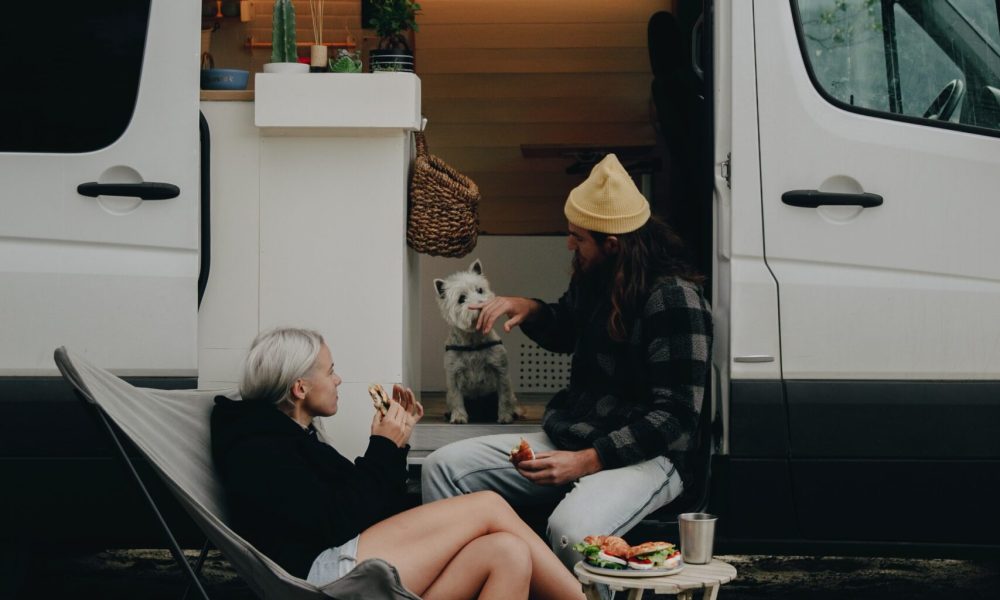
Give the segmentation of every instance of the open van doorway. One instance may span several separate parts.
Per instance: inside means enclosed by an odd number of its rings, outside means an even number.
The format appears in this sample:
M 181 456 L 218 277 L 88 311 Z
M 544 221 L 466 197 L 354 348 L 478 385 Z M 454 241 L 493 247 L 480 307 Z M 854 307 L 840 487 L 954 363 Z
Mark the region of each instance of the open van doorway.
M 593 164 L 609 151 L 616 152 L 650 202 L 654 213 L 665 218 L 686 241 L 690 261 L 707 277 L 706 294 L 713 290 L 712 217 L 713 188 L 711 104 L 711 24 L 699 1 L 654 3 L 626 2 L 614 9 L 603 3 L 585 3 L 571 26 L 550 15 L 553 3 L 540 3 L 536 13 L 506 15 L 510 23 L 491 22 L 489 37 L 462 41 L 462 30 L 483 32 L 475 8 L 469 7 L 460 15 L 435 11 L 435 3 L 427 3 L 418 39 L 429 149 L 478 182 L 484 195 L 480 210 L 482 233 L 475 251 L 459 259 L 428 257 L 420 258 L 421 348 L 421 395 L 428 412 L 411 441 L 411 462 L 417 465 L 433 450 L 449 442 L 485 434 L 539 431 L 546 402 L 568 382 L 570 357 L 541 350 L 517 329 L 501 335 L 510 359 L 511 380 L 528 416 L 507 426 L 484 421 L 456 426 L 446 423 L 444 357 L 447 327 L 439 312 L 433 280 L 466 269 L 478 258 L 495 294 L 525 296 L 554 302 L 565 290 L 570 278 L 570 253 L 566 247 L 566 220 L 561 211 L 569 190 L 583 181 Z M 474 66 L 444 61 L 437 48 L 446 44 L 453 53 L 456 47 L 468 47 L 468 54 L 483 60 Z M 714 413 L 709 393 L 704 402 L 706 436 Z M 699 489 L 696 500 L 685 500 L 688 508 L 705 506 L 705 489 Z M 511 39 L 523 42 L 520 47 L 491 52 Z M 449 40 L 439 37 L 447 27 Z

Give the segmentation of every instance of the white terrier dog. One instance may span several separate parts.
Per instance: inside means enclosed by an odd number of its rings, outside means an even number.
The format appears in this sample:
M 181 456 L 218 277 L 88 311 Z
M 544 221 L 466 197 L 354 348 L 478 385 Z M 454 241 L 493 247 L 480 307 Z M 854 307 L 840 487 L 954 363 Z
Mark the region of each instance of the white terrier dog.
M 484 274 L 478 258 L 467 271 L 459 271 L 443 279 L 435 279 L 434 284 L 441 313 L 450 327 L 444 358 L 447 388 L 446 397 L 450 423 L 468 423 L 469 417 L 465 401 L 497 394 L 497 423 L 509 423 L 517 416 L 524 416 L 513 392 L 508 372 L 508 356 L 499 337 L 493 330 L 484 335 L 475 329 L 480 310 L 467 308 L 471 304 L 483 303 L 495 297 Z

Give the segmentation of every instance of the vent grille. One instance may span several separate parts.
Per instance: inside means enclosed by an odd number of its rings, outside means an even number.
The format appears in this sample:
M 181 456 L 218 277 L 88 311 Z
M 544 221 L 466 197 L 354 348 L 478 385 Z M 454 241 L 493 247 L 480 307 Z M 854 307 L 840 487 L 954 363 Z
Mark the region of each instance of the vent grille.
M 571 355 L 551 353 L 532 343 L 521 343 L 520 348 L 520 362 L 519 379 L 516 385 L 519 391 L 528 392 L 555 392 L 568 386 L 570 373 Z

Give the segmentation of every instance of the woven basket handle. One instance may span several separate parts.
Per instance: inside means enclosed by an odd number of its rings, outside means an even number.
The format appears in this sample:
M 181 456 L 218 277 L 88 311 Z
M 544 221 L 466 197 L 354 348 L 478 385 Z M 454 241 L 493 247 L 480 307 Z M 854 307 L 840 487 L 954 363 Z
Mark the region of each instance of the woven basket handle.
M 424 132 L 414 132 L 414 136 L 416 149 L 416 155 L 419 157 L 426 157 L 428 154 L 425 136 Z

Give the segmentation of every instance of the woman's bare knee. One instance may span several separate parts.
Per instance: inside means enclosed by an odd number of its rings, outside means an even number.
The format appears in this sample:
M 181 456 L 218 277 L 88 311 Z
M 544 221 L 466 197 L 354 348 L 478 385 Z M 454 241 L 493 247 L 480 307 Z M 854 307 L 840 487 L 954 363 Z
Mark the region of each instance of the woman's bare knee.
M 506 504 L 506 500 L 496 492 L 491 490 L 484 490 L 471 493 L 467 496 L 478 502 L 484 503 L 487 505 L 497 505 L 501 503 Z
M 503 573 L 530 576 L 532 569 L 532 561 L 530 549 L 527 543 L 519 537 L 513 534 L 505 532 L 496 532 L 480 539 L 489 544 L 489 554 L 493 559 L 492 563 L 493 569 Z
M 516 515 L 513 509 L 507 501 L 507 500 L 494 491 L 480 491 L 469 495 L 480 505 L 484 515 L 488 515 L 490 519 L 499 518 L 505 518 L 511 515 Z

